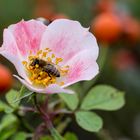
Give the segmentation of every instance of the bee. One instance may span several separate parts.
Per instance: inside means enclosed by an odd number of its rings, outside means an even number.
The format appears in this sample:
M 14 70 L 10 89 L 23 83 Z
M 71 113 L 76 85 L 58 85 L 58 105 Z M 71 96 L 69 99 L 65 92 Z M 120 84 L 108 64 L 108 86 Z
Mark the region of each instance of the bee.
M 50 77 L 52 76 L 59 77 L 60 77 L 60 73 L 56 66 L 53 64 L 44 60 L 38 58 L 34 58 L 31 63 L 30 65 L 32 66 L 39 65 L 39 67 L 41 67 L 43 71 L 47 72 Z

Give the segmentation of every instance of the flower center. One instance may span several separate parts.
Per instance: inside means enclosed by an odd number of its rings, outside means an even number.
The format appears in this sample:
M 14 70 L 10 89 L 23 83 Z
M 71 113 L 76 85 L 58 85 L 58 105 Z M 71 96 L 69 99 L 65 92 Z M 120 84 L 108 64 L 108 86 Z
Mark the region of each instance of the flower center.
M 22 62 L 25 67 L 26 70 L 29 77 L 29 78 L 34 85 L 37 86 L 45 87 L 51 84 L 57 84 L 61 86 L 65 83 L 58 79 L 64 76 L 68 73 L 69 66 L 62 66 L 60 68 L 59 63 L 60 63 L 64 60 L 61 58 L 56 57 L 55 54 L 51 53 L 52 51 L 48 48 L 47 48 L 43 50 L 40 50 L 34 55 L 33 56 L 31 51 L 30 54 L 28 57 L 28 61 L 24 61 Z M 60 81 L 62 82 L 59 82 Z

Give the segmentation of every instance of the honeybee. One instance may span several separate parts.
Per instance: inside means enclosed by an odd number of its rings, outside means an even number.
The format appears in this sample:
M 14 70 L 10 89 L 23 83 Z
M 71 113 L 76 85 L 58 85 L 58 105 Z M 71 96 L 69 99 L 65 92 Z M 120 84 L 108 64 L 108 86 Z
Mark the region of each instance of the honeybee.
M 32 66 L 39 65 L 39 67 L 41 67 L 43 71 L 47 72 L 50 77 L 52 76 L 59 77 L 60 77 L 60 73 L 56 66 L 55 65 L 44 60 L 38 58 L 34 58 L 33 60 L 32 58 L 32 61 L 30 65 Z

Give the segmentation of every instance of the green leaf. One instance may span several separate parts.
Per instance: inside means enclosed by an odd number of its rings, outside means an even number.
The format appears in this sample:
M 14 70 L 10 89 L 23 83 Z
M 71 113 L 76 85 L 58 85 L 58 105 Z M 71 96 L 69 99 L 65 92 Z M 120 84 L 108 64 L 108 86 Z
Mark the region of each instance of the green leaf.
M 12 107 L 8 106 L 7 106 L 4 111 L 5 113 L 9 114 L 15 111 L 14 110 Z
M 22 86 L 20 92 L 20 98 L 25 96 L 26 97 L 30 95 L 32 92 L 33 94 L 33 92 L 29 90 L 24 86 Z
M 62 93 L 58 95 L 64 100 L 64 101 L 71 110 L 75 110 L 77 108 L 79 101 L 77 94 L 68 94 Z
M 101 118 L 95 113 L 87 111 L 79 111 L 75 113 L 76 119 L 76 121 L 80 127 L 90 132 L 98 132 L 102 127 L 103 123 Z
M 13 108 L 12 108 L 2 101 L 0 101 L 0 112 L 3 111 L 6 113 L 12 113 L 14 111 Z
M 33 94 L 35 92 L 33 92 L 29 90 L 24 86 L 22 86 L 20 90 L 18 98 L 13 102 L 18 102 L 23 99 Z
M 4 102 L 0 101 L 0 111 L 4 111 L 5 109 L 6 104 Z
M 0 140 L 6 140 L 14 134 L 15 134 L 16 130 L 15 126 L 14 128 L 10 129 L 12 128 L 5 129 L 0 132 Z
M 6 115 L 2 118 L 2 119 L 0 123 L 0 131 L 7 127 L 8 127 L 13 124 L 16 124 L 17 120 L 18 121 L 16 116 L 12 114 L 8 114 Z
M 19 92 L 19 93 L 17 91 L 13 90 L 10 91 L 7 96 L 7 100 L 9 104 L 13 107 L 17 107 L 21 100 L 33 94 L 35 92 L 30 91 L 24 86 L 22 86 Z M 13 92 L 17 92 L 17 93 L 13 96 Z
M 19 133 L 15 134 L 13 139 L 11 140 L 26 140 L 27 136 L 28 135 L 24 132 L 17 132 Z
M 88 110 L 94 109 L 109 110 L 116 110 L 121 108 L 125 103 L 124 96 L 124 92 L 119 91 L 116 89 L 110 86 L 104 85 L 98 85 L 91 89 L 87 95 L 84 99 L 81 106 L 81 109 Z
M 19 92 L 15 90 L 14 91 L 13 89 L 9 91 L 6 95 L 6 99 L 10 106 L 14 108 L 17 108 L 19 104 L 19 102 L 14 102 L 19 96 Z
M 78 140 L 77 136 L 73 133 L 69 132 L 67 132 L 64 136 L 65 139 L 68 140 Z
M 55 139 L 53 140 L 65 140 L 58 132 L 55 128 L 52 128 L 50 129 L 52 137 Z
M 2 119 L 0 123 L 0 140 L 6 140 L 11 136 L 14 134 L 15 134 L 16 131 L 18 126 L 18 121 L 16 116 L 12 114 L 7 114 L 9 115 L 5 115 Z

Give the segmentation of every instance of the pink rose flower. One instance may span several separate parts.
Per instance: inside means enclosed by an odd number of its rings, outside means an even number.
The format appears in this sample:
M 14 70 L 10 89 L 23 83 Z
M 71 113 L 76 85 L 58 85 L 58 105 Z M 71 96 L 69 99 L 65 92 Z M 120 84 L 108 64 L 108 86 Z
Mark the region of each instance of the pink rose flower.
M 22 21 L 16 24 L 11 25 L 6 29 L 4 29 L 3 38 L 3 43 L 0 49 L 0 54 L 5 57 L 14 64 L 19 75 L 13 75 L 22 82 L 26 87 L 32 91 L 40 93 L 73 93 L 73 91 L 65 88 L 75 83 L 82 80 L 90 80 L 96 76 L 98 72 L 98 65 L 96 62 L 98 55 L 98 46 L 95 37 L 90 33 L 88 28 L 83 28 L 79 22 L 71 20 L 65 19 L 60 19 L 58 20 L 54 20 L 50 25 L 46 26 L 41 22 L 36 20 Z

